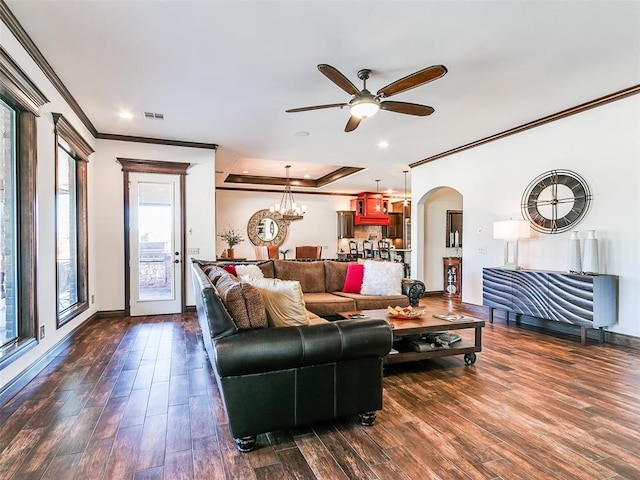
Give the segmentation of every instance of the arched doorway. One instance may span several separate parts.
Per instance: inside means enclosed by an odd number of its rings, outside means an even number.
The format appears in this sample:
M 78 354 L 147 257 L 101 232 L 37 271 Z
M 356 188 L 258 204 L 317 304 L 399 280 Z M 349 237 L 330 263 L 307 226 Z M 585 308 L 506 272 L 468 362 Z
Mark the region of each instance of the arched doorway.
M 450 247 L 450 233 L 455 233 L 458 224 L 451 222 L 451 211 L 463 212 L 463 197 L 461 193 L 449 186 L 440 186 L 429 191 L 418 201 L 418 217 L 421 225 L 417 234 L 417 244 L 414 250 L 418 252 L 417 258 L 418 268 L 416 278 L 420 278 L 425 284 L 427 294 L 439 294 L 444 290 L 443 269 L 443 257 L 462 255 L 462 238 L 463 234 L 462 227 L 459 228 L 457 237 L 459 247 L 455 249 L 455 236 L 453 239 L 454 247 Z

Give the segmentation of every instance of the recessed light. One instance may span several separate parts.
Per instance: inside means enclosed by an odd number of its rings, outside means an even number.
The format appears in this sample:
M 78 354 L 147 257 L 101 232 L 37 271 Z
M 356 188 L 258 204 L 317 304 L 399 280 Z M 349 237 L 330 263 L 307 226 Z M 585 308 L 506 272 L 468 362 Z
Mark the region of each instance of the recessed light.
M 310 135 L 311 134 L 307 131 L 299 131 L 294 133 L 294 136 L 305 137 Z
M 306 175 L 305 173 L 304 178 L 307 179 L 311 178 L 311 175 L 307 174 Z
M 125 110 L 118 112 L 118 116 L 123 119 L 131 119 L 133 118 L 133 114 L 129 111 Z
M 242 174 L 249 174 L 249 171 L 248 170 L 244 170 L 243 169 Z
M 389 143 L 387 141 L 383 140 L 379 142 L 378 142 L 377 146 L 382 149 L 388 148 L 389 147 Z

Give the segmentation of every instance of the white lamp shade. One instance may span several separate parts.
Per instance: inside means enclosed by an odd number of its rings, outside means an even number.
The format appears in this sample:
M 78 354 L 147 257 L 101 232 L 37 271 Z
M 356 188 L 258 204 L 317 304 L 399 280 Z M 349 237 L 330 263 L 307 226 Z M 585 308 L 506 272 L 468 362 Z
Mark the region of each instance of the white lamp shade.
M 509 220 L 507 221 L 498 221 L 493 223 L 493 238 L 495 239 L 514 240 L 522 238 L 530 238 L 530 225 L 528 221 Z

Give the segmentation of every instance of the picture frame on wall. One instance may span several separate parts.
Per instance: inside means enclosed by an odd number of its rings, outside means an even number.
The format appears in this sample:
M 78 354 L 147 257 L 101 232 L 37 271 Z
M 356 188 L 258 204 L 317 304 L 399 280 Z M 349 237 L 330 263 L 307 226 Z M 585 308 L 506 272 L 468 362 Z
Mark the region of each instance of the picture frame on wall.
M 445 246 L 448 248 L 462 248 L 462 210 L 446 210 L 446 233 Z

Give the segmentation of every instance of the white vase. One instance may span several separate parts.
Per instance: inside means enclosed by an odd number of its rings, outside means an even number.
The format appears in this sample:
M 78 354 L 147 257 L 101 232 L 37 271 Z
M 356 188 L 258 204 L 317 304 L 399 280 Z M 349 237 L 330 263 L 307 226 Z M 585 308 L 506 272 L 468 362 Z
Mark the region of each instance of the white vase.
M 572 231 L 570 237 L 569 241 L 568 262 L 568 269 L 570 273 L 578 273 L 582 272 L 581 253 L 580 244 L 580 240 L 578 236 L 578 231 Z
M 598 240 L 595 236 L 595 230 L 589 230 L 584 245 L 582 268 L 583 272 L 587 274 L 595 274 L 599 272 Z

